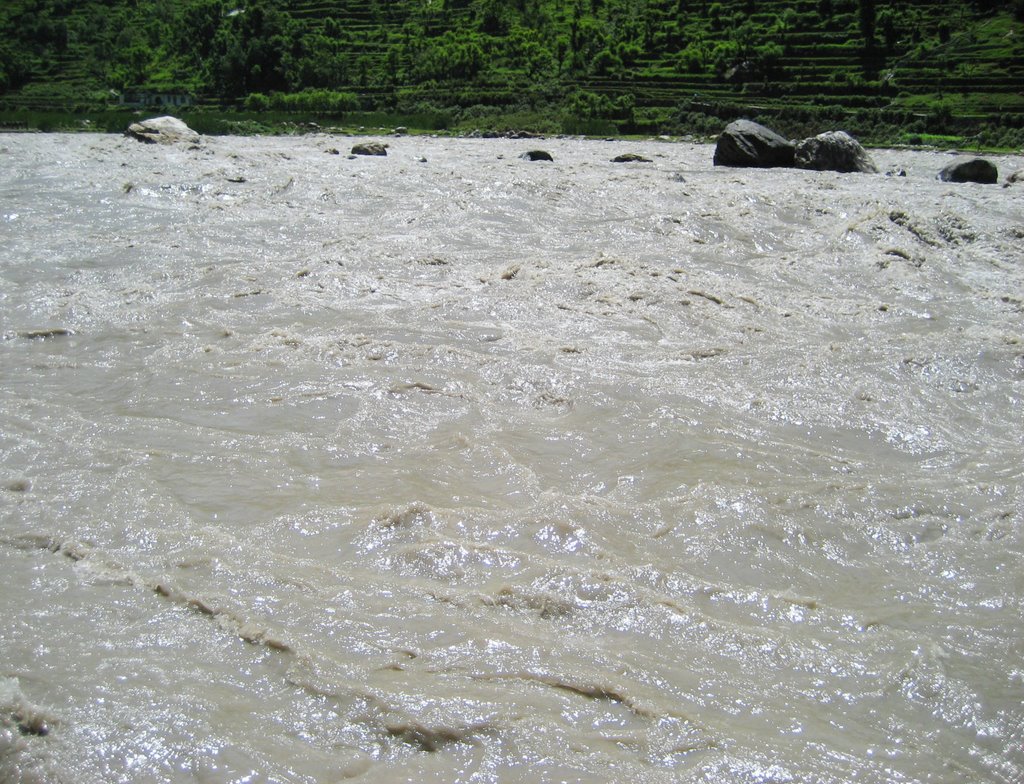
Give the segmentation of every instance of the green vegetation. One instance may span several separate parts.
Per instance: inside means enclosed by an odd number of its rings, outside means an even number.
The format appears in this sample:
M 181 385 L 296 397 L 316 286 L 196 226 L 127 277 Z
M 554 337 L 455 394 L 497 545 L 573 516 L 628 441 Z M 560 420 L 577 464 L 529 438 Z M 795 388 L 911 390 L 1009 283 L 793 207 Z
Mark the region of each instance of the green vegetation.
M 103 128 L 139 107 L 226 129 L 329 120 L 354 125 L 369 112 L 410 119 L 409 126 L 435 130 L 510 129 L 580 133 L 713 133 L 738 115 L 760 120 L 791 136 L 842 127 L 870 142 L 893 143 L 911 138 L 950 138 L 991 148 L 1024 145 L 1024 1 L 968 0 L 715 0 L 155 0 L 5 0 L 0 13 L 0 122 L 55 126 L 76 118 Z

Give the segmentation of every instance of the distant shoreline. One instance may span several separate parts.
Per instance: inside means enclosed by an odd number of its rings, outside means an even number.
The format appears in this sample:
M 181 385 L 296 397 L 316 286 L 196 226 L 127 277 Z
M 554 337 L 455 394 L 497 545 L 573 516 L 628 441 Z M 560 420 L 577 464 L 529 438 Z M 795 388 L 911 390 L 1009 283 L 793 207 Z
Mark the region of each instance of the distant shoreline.
M 302 136 L 319 133 L 342 136 L 377 135 L 432 135 L 455 138 L 524 138 L 657 139 L 712 144 L 727 123 L 723 120 L 717 130 L 676 128 L 642 133 L 625 133 L 609 128 L 597 133 L 569 133 L 545 126 L 542 116 L 518 125 L 514 121 L 524 119 L 511 114 L 507 119 L 495 118 L 476 127 L 460 124 L 446 126 L 436 118 L 380 112 L 359 113 L 338 117 L 271 112 L 251 113 L 232 111 L 145 112 L 134 110 L 52 111 L 0 110 L 0 133 L 37 132 L 83 132 L 122 133 L 133 122 L 165 114 L 177 116 L 203 136 Z M 774 128 L 789 138 L 802 138 L 829 130 L 845 130 L 868 148 L 912 149 L 997 154 L 1021 154 L 1024 148 L 983 144 L 976 136 L 968 135 L 902 132 L 894 129 L 884 132 L 859 133 L 855 123 L 827 122 L 817 126 L 787 128 L 784 124 Z

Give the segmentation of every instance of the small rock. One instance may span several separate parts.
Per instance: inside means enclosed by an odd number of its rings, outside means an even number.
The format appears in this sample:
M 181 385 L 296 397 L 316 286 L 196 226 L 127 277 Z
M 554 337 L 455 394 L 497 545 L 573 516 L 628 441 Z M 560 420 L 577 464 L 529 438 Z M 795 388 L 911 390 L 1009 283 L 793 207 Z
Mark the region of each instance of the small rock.
M 1024 169 L 1019 169 L 1008 176 L 1004 184 L 1004 188 L 1014 184 L 1024 182 Z
M 533 161 L 553 161 L 551 154 L 543 150 L 532 150 L 522 153 L 519 157 L 524 160 Z
M 977 158 L 957 161 L 942 169 L 938 175 L 938 179 L 945 182 L 962 183 L 971 182 L 985 184 L 995 184 L 998 179 L 998 171 L 996 166 L 986 159 Z
M 612 158 L 610 162 L 621 163 L 635 162 L 646 163 L 650 163 L 652 160 L 636 153 L 625 153 Z
M 717 166 L 750 167 L 762 168 L 794 165 L 795 145 L 768 128 L 748 120 L 736 120 L 728 125 L 721 134 L 716 145 L 713 162 Z
M 164 116 L 140 121 L 129 126 L 124 135 L 145 143 L 173 144 L 182 142 L 195 143 L 200 140 L 200 135 L 186 125 L 183 121 L 171 116 Z
M 351 155 L 376 156 L 387 156 L 387 152 L 386 145 L 378 142 L 370 142 L 366 143 L 358 143 L 353 146 L 351 150 Z
M 336 155 L 340 155 L 340 150 L 337 148 L 331 147 L 333 148 L 329 148 L 325 151 L 327 154 Z
M 894 167 L 886 172 L 886 176 L 891 177 L 906 177 L 907 175 L 906 170 L 901 167 Z
M 884 250 L 885 255 L 889 255 L 898 257 L 907 260 L 911 260 L 911 254 L 905 250 L 900 248 L 892 247 Z

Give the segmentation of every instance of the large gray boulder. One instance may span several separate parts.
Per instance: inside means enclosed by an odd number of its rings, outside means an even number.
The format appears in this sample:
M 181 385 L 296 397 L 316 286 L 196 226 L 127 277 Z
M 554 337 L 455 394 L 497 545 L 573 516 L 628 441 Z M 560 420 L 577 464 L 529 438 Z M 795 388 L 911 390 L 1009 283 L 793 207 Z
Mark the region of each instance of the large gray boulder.
M 844 131 L 831 131 L 803 140 L 796 145 L 794 157 L 796 167 L 810 170 L 823 171 L 877 173 L 878 169 L 859 142 Z
M 163 116 L 140 121 L 130 125 L 124 135 L 145 143 L 175 144 L 180 143 L 199 143 L 200 135 L 179 119 L 171 116 Z
M 765 168 L 769 167 L 792 166 L 794 162 L 794 144 L 768 128 L 748 120 L 736 120 L 728 125 L 720 135 L 716 147 L 713 161 L 716 166 L 751 167 Z
M 995 184 L 998 180 L 998 171 L 996 166 L 988 160 L 980 158 L 959 160 L 942 169 L 938 175 L 938 179 L 945 182 L 962 183 L 971 182 L 985 184 Z

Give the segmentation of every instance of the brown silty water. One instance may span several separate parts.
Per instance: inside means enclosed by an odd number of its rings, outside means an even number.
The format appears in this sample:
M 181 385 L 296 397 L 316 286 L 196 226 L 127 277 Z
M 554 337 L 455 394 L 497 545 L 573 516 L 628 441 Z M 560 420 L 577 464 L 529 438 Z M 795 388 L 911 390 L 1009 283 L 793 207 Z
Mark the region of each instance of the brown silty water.
M 1018 782 L 1024 778 L 1023 554 L 1024 214 L 1019 189 L 936 182 L 948 155 L 874 150 L 881 171 L 899 164 L 908 176 L 714 169 L 707 145 L 545 139 L 553 163 L 529 163 L 516 156 L 539 142 L 401 137 L 378 159 L 327 154 L 351 143 L 338 137 L 206 138 L 198 146 L 150 147 L 116 136 L 23 134 L 0 139 L 0 780 L 15 782 L 431 782 Z M 641 152 L 651 163 L 610 163 L 622 152 Z M 1020 157 L 995 158 L 1002 172 L 1021 167 Z

